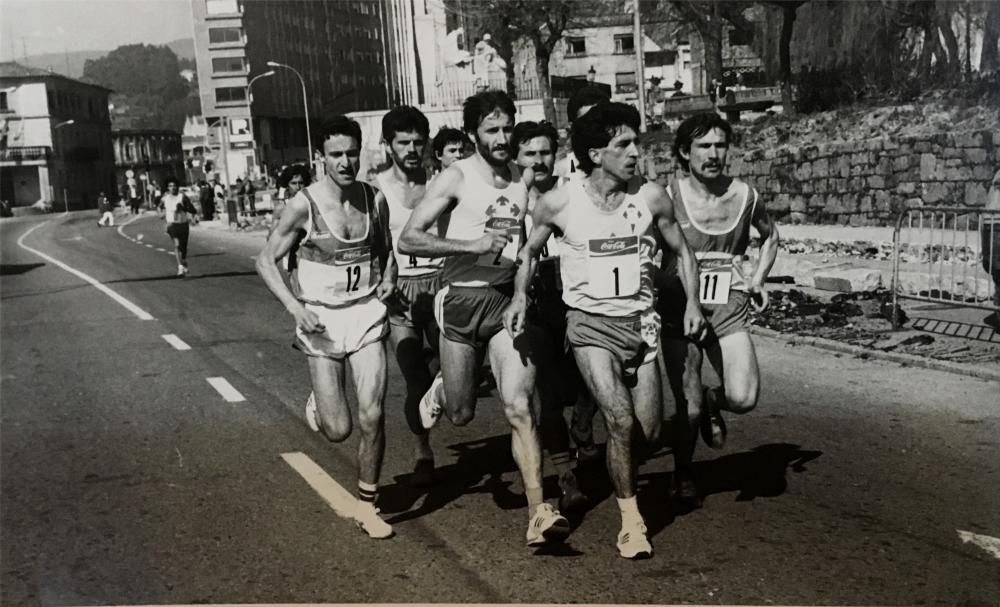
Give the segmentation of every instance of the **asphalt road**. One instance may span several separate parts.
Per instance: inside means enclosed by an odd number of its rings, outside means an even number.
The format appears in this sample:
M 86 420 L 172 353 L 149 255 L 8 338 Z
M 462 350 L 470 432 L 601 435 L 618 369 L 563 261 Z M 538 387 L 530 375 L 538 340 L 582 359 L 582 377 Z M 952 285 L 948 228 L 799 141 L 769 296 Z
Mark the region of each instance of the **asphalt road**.
M 333 446 L 305 426 L 301 409 L 309 390 L 305 359 L 290 347 L 292 322 L 253 271 L 260 239 L 195 227 L 192 233 L 190 278 L 179 280 L 160 220 L 147 215 L 121 229 L 98 229 L 93 212 L 0 222 L 2 321 L 0 439 L 0 601 L 4 606 L 368 602 L 527 602 L 753 604 L 931 604 L 1000 605 L 1000 539 L 1000 495 L 1000 384 L 758 340 L 764 391 L 757 411 L 729 421 L 730 441 L 723 452 L 700 449 L 698 473 L 708 496 L 702 509 L 684 514 L 672 513 L 667 495 L 672 465 L 669 452 L 656 455 L 640 470 L 640 498 L 657 554 L 646 562 L 622 561 L 613 546 L 620 519 L 601 469 L 587 471 L 582 481 L 595 500 L 563 548 L 535 553 L 524 545 L 525 502 L 509 451 L 509 434 L 494 397 L 481 401 L 477 419 L 464 429 L 444 426 L 433 435 L 442 479 L 427 494 L 411 487 L 412 444 L 400 409 L 403 385 L 393 367 L 387 404 L 388 449 L 379 504 L 398 534 L 388 541 L 372 541 L 336 513 L 300 472 L 311 460 L 316 477 L 353 489 L 355 439 Z M 145 321 L 56 261 L 90 276 L 153 317 Z M 207 378 L 222 378 L 245 400 L 229 403 Z M 174 335 L 191 348 L 178 351 L 163 335 Z M 555 478 L 549 474 L 548 495 L 556 498 Z

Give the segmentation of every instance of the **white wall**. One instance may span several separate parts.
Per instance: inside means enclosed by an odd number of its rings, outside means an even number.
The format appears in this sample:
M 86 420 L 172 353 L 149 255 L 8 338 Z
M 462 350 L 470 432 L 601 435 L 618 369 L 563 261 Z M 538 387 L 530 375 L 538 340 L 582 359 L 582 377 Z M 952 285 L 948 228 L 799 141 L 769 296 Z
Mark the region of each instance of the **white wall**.
M 12 147 L 43 146 L 52 146 L 51 127 L 47 100 L 45 83 L 28 83 L 19 85 L 8 91 L 8 104 L 14 115 L 6 117 L 8 121 L 8 145 Z

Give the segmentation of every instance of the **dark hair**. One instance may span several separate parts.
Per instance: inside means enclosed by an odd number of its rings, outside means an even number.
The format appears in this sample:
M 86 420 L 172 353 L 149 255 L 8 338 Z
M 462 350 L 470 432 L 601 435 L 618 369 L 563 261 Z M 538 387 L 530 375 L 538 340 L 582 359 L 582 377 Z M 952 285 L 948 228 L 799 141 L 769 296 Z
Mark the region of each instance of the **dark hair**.
M 463 104 L 463 127 L 466 132 L 474 136 L 481 121 L 496 110 L 506 114 L 514 121 L 516 110 L 514 103 L 506 93 L 496 90 L 487 90 L 467 98 Z
M 609 102 L 611 99 L 609 93 L 603 88 L 592 85 L 587 85 L 574 92 L 568 101 L 567 108 L 568 119 L 571 125 L 577 120 L 576 115 L 580 108 L 584 106 L 596 105 L 600 103 Z
M 168 187 L 170 183 L 175 183 L 179 188 L 181 185 L 181 181 L 176 177 L 171 175 L 164 177 L 164 187 Z
M 681 150 L 689 154 L 691 145 L 694 139 L 704 136 L 717 127 L 726 134 L 726 143 L 731 143 L 733 135 L 732 127 L 728 122 L 716 113 L 712 112 L 706 112 L 691 117 L 683 121 L 678 128 L 672 146 L 672 153 L 684 171 L 689 171 L 689 162 L 680 154 Z
M 398 132 L 406 132 L 415 131 L 427 139 L 429 135 L 429 123 L 425 115 L 417 108 L 410 106 L 400 106 L 390 110 L 383 116 L 381 124 L 382 128 L 382 138 L 386 143 L 390 144 Z
M 443 153 L 446 146 L 453 143 L 460 143 L 463 147 L 469 144 L 468 138 L 461 130 L 449 127 L 443 127 L 438 131 L 433 140 L 432 145 L 435 157 L 439 156 Z
M 336 114 L 325 117 L 322 122 L 320 131 L 319 146 L 322 146 L 330 137 L 342 135 L 354 138 L 360 148 L 362 141 L 362 134 L 360 125 L 354 120 L 344 115 Z
M 300 164 L 293 164 L 286 167 L 277 179 L 277 186 L 287 188 L 289 183 L 295 177 L 300 175 L 303 179 L 303 185 L 305 186 L 311 184 L 311 177 L 309 169 L 306 165 Z
M 538 122 L 530 121 L 526 121 L 517 124 L 513 130 L 510 146 L 513 154 L 517 155 L 521 144 L 537 137 L 545 137 L 549 139 L 552 146 L 552 151 L 555 152 L 558 148 L 558 134 L 554 126 L 550 123 L 546 121 Z
M 589 155 L 589 149 L 605 147 L 622 127 L 628 127 L 638 133 L 640 128 L 640 115 L 634 106 L 625 103 L 615 102 L 606 102 L 595 105 L 574 124 L 571 136 L 571 146 L 581 171 L 589 175 L 595 166 Z

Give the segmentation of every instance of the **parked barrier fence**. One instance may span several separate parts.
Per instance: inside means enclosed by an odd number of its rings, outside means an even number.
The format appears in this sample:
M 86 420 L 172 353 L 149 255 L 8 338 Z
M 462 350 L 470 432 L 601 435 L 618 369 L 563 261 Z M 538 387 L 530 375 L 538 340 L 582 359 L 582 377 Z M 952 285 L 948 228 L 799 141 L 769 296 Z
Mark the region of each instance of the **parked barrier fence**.
M 898 217 L 893 234 L 892 282 L 893 304 L 893 327 L 899 328 L 898 303 L 899 298 L 945 303 L 1000 312 L 1000 296 L 997 291 L 997 285 L 1000 281 L 1000 210 L 982 210 L 951 206 L 910 208 Z

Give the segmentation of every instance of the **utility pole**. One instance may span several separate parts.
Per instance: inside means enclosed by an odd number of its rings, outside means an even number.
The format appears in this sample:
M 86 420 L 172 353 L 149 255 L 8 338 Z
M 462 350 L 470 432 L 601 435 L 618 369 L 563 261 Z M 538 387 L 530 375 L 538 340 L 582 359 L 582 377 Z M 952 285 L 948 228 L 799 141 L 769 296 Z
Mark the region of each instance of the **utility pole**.
M 636 58 L 636 86 L 638 105 L 638 109 L 640 116 L 640 132 L 646 132 L 647 128 L 646 121 L 646 112 L 645 85 L 644 70 L 643 43 L 640 12 L 640 0 L 633 0 L 634 19 L 633 20 L 633 36 L 634 40 L 633 44 Z

